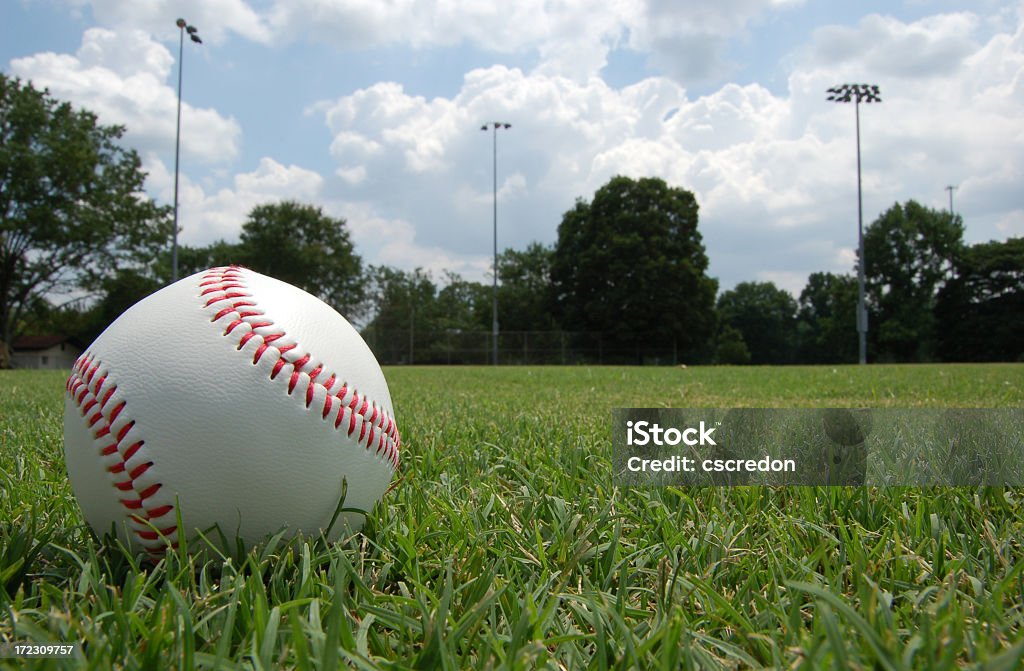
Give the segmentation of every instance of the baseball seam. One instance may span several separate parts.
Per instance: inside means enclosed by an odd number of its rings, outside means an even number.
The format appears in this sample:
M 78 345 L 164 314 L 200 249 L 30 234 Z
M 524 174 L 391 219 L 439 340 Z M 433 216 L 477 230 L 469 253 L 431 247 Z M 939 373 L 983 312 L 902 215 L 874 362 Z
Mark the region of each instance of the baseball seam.
M 199 297 L 205 309 L 213 313 L 211 322 L 225 325 L 222 335 L 237 339 L 236 351 L 253 351 L 252 365 L 256 365 L 267 356 L 273 363 L 269 379 L 285 381 L 289 398 L 298 390 L 305 389 L 303 401 L 307 410 L 322 396 L 321 420 L 330 421 L 333 412 L 333 426 L 386 463 L 394 473 L 399 464 L 400 438 L 395 421 L 384 409 L 332 373 L 322 382 L 318 381 L 324 374 L 324 364 L 310 365 L 314 358 L 268 318 L 248 288 L 240 268 L 232 266 L 211 269 L 201 277 Z M 111 475 L 119 502 L 126 512 L 129 530 L 148 553 L 157 554 L 167 547 L 178 548 L 175 506 L 162 491 L 164 485 L 148 474 L 154 463 L 149 457 L 142 434 L 126 410 L 127 405 L 105 366 L 90 352 L 85 352 L 75 363 L 66 384 L 66 394 L 76 405 L 92 436 L 102 464 Z M 289 366 L 292 372 L 281 375 Z
M 333 414 L 333 428 L 343 431 L 358 444 L 387 462 L 394 473 L 399 464 L 400 438 L 395 421 L 384 409 L 333 373 L 326 373 L 324 364 L 307 352 L 266 314 L 246 283 L 243 270 L 237 266 L 211 268 L 201 278 L 199 295 L 204 309 L 212 313 L 211 322 L 224 326 L 222 336 L 233 338 L 238 351 L 252 352 L 252 365 L 258 365 L 265 357 L 272 361 L 270 380 L 286 382 L 287 395 L 292 396 L 296 390 L 303 390 L 302 398 L 307 410 L 319 402 L 321 419 L 328 422 Z
M 177 528 L 173 505 L 160 494 L 163 484 L 146 477 L 154 462 L 148 458 L 145 442 L 126 409 L 128 402 L 119 396 L 117 384 L 111 380 L 105 367 L 91 353 L 87 352 L 76 361 L 66 384 L 66 393 L 78 407 L 98 449 L 101 463 L 112 478 L 119 502 L 127 514 L 128 527 L 141 546 L 151 553 L 161 552 L 169 542 L 172 547 L 177 547 Z

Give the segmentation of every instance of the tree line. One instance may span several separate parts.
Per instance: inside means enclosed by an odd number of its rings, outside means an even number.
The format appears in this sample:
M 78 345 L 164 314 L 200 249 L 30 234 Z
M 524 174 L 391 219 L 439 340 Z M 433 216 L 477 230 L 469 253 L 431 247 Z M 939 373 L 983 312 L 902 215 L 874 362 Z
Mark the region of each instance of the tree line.
M 717 280 L 708 275 L 708 259 L 699 228 L 699 206 L 693 194 L 654 177 L 634 179 L 618 175 L 563 214 L 555 243 L 503 251 L 497 261 L 500 331 L 555 335 L 561 348 L 583 353 L 573 360 L 607 363 L 705 363 L 738 364 L 847 363 L 857 361 L 856 307 L 858 286 L 854 274 L 813 273 L 797 299 L 771 282 L 744 282 L 720 293 Z M 17 334 L 61 333 L 88 342 L 128 306 L 170 282 L 170 211 L 141 194 L 144 176 L 138 154 L 122 146 L 123 127 L 99 125 L 94 114 L 54 99 L 25 82 L 0 75 L 0 364 Z M 869 358 L 874 361 L 1021 361 L 1024 345 L 1024 239 L 965 245 L 962 218 L 909 201 L 892 206 L 865 229 L 866 295 L 869 312 Z M 491 331 L 492 286 L 445 271 L 439 279 L 426 272 L 363 264 L 353 245 L 344 219 L 327 215 L 317 205 L 288 201 L 259 205 L 250 212 L 237 240 L 179 249 L 181 276 L 224 263 L 240 264 L 299 286 L 329 303 L 356 323 L 384 361 L 452 362 L 451 340 Z

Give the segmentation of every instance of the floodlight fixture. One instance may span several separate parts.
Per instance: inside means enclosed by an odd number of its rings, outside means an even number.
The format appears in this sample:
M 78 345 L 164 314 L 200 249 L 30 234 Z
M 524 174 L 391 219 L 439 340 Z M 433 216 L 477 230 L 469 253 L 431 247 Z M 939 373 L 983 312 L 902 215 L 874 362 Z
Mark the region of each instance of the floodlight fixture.
M 879 86 L 866 84 L 843 84 L 838 86 L 827 89 L 828 96 L 826 100 L 837 102 L 878 103 L 882 102 Z

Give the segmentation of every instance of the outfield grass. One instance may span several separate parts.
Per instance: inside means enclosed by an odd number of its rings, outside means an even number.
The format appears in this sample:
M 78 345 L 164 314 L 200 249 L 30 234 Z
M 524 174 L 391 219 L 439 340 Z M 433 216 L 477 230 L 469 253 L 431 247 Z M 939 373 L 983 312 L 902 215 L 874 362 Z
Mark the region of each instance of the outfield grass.
M 82 521 L 63 471 L 61 426 L 63 375 L 0 370 L 0 640 L 85 641 L 91 667 L 333 668 L 755 668 L 1014 669 L 1024 667 L 1024 491 L 1016 489 L 716 488 L 619 490 L 611 486 L 610 424 L 612 407 L 882 406 L 1020 407 L 1024 402 L 1024 365 L 752 368 L 393 368 L 386 370 L 403 436 L 402 480 L 374 511 L 362 533 L 341 544 L 273 541 L 240 559 L 201 562 L 181 552 L 151 567 L 95 543 Z M 46 662 L 52 668 L 80 666 L 81 660 Z

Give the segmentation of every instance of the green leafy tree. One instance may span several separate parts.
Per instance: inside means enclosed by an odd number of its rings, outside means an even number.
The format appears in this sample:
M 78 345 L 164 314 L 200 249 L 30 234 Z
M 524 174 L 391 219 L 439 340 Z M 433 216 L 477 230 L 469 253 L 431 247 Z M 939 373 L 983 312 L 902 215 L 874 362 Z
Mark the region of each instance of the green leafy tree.
M 500 326 L 502 331 L 551 331 L 557 327 L 552 313 L 551 268 L 554 253 L 552 249 L 534 241 L 523 251 L 507 249 L 498 257 L 499 280 L 498 297 Z
M 750 363 L 751 355 L 739 330 L 727 324 L 722 326 L 718 339 L 714 360 L 716 364 L 731 365 L 744 365 Z
M 798 322 L 799 360 L 804 363 L 855 363 L 858 359 L 858 338 L 856 330 L 857 278 L 852 276 L 818 272 L 810 275 L 799 299 Z
M 379 359 L 385 362 L 406 363 L 426 363 L 432 361 L 437 350 L 439 312 L 436 286 L 429 274 L 420 269 L 404 271 L 384 266 L 371 266 L 366 274 L 370 286 L 369 301 L 373 317 L 363 330 L 363 334 Z
M 1003 242 L 992 241 L 967 247 L 957 259 L 954 277 L 939 291 L 935 312 L 937 354 L 946 361 L 1024 361 L 1024 238 L 1014 238 Z
M 28 83 L 0 74 L 0 366 L 6 365 L 8 347 L 22 324 L 27 311 L 36 310 L 50 300 L 73 292 L 95 294 L 116 269 L 149 267 L 170 239 L 171 231 L 168 208 L 158 206 L 141 194 L 145 177 L 137 153 L 122 146 L 123 127 L 98 125 L 96 115 L 59 101 Z
M 490 329 L 491 320 L 492 288 L 477 282 L 467 281 L 456 273 L 448 271 L 445 275 L 444 286 L 438 291 L 437 298 L 438 327 L 442 330 L 459 332 L 468 331 L 485 331 Z
M 230 243 L 223 240 L 219 240 L 207 246 L 200 247 L 180 246 L 178 251 L 179 271 L 179 277 L 186 277 L 190 275 L 210 268 L 244 263 L 243 248 L 239 243 Z M 170 281 L 170 263 L 168 262 L 163 270 L 162 275 L 166 281 Z
M 714 299 L 718 282 L 706 275 L 708 261 L 698 228 L 698 205 L 691 191 L 670 187 L 659 178 L 630 179 L 619 175 L 600 188 L 590 203 L 580 200 L 563 216 L 552 261 L 551 275 L 560 326 L 565 330 L 600 333 L 603 360 L 642 360 L 645 355 L 675 350 L 682 358 L 692 359 L 704 354 L 715 331 Z
M 318 297 L 351 319 L 357 318 L 363 308 L 364 294 L 361 258 L 355 253 L 345 221 L 325 215 L 320 208 L 291 201 L 260 205 L 252 209 L 243 227 L 237 249 L 237 262 L 252 269 L 297 286 Z M 211 251 L 215 259 L 220 252 L 230 252 L 230 248 L 225 246 Z
M 864 235 L 866 288 L 873 314 L 869 334 L 878 360 L 921 361 L 931 359 L 934 347 L 933 335 L 935 328 L 933 313 L 937 292 L 952 275 L 955 261 L 962 249 L 963 224 L 960 218 L 939 210 L 928 208 L 912 200 L 902 205 L 896 203 L 867 228 Z
M 795 357 L 797 303 L 789 293 L 778 288 L 772 282 L 742 282 L 733 289 L 725 292 L 719 297 L 717 308 L 721 323 L 731 327 L 739 332 L 750 353 L 750 362 L 754 364 L 778 364 L 791 363 Z

